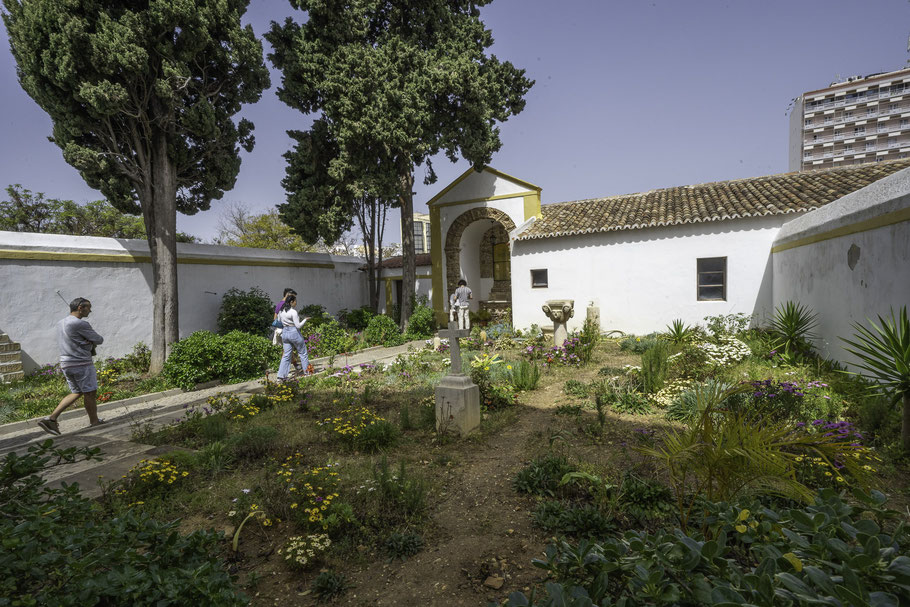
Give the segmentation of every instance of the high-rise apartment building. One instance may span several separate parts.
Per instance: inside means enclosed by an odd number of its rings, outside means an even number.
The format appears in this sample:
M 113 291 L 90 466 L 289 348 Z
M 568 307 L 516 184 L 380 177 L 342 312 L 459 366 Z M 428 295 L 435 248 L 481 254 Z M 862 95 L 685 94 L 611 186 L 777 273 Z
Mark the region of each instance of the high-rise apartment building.
M 789 170 L 809 170 L 897 159 L 910 157 L 910 68 L 896 71 L 852 78 L 825 88 L 804 93 L 796 101 L 790 119 Z
M 429 214 L 415 213 L 413 215 L 413 222 L 415 254 L 419 254 L 430 253 L 430 218 Z M 403 223 L 401 227 L 403 230 Z

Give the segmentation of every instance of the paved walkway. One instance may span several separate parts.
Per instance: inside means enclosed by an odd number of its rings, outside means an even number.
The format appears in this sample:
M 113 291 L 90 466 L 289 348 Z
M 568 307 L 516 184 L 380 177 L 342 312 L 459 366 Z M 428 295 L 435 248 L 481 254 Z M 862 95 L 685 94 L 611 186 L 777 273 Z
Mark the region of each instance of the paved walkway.
M 108 423 L 96 428 L 89 427 L 83 409 L 68 410 L 58 419 L 62 435 L 54 438 L 55 445 L 61 447 L 81 446 L 100 447 L 105 457 L 101 462 L 87 462 L 53 468 L 46 477 L 49 482 L 79 482 L 84 494 L 91 497 L 100 495 L 99 476 L 107 480 L 117 479 L 139 461 L 173 449 L 168 447 L 156 447 L 130 441 L 134 430 L 138 426 L 162 427 L 182 417 L 188 407 L 205 402 L 209 396 L 225 392 L 248 394 L 262 391 L 261 379 L 228 385 L 218 385 L 186 392 L 178 389 L 99 405 L 99 416 Z M 36 419 L 0 425 L 0 457 L 11 451 L 24 453 L 30 445 L 52 438 L 36 425 Z M 355 372 L 359 372 L 359 365 L 366 363 L 392 363 L 399 354 L 407 352 L 409 347 L 417 349 L 424 347 L 424 341 L 413 341 L 403 345 L 389 348 L 377 347 L 357 352 L 349 356 L 339 355 L 333 360 L 335 369 L 351 366 Z M 318 372 L 329 370 L 328 358 L 311 361 Z

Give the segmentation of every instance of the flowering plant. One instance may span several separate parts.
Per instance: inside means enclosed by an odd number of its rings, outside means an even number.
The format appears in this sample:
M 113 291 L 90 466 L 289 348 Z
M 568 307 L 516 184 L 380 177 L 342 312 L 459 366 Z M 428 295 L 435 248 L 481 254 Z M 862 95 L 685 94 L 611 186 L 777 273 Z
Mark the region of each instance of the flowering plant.
M 816 419 L 810 423 L 797 422 L 792 433 L 798 435 L 821 436 L 842 445 L 844 450 L 832 459 L 826 459 L 810 454 L 796 456 L 794 461 L 798 480 L 807 486 L 816 487 L 842 487 L 853 481 L 859 480 L 876 472 L 875 464 L 881 460 L 872 449 L 863 444 L 864 436 L 855 425 L 848 421 L 829 421 L 822 419 Z M 862 472 L 865 477 L 861 479 L 854 478 L 857 471 Z M 847 458 L 851 459 L 856 466 L 847 466 Z
M 160 459 L 143 459 L 122 476 L 113 492 L 114 496 L 121 497 L 127 495 L 138 496 L 146 496 L 160 492 L 176 484 L 180 484 L 189 475 L 188 471 L 182 470 L 175 464 L 168 460 Z
M 279 554 L 284 554 L 284 558 L 291 566 L 302 569 L 309 566 L 318 559 L 319 555 L 327 550 L 331 544 L 331 540 L 327 534 L 312 534 L 304 536 L 296 536 L 288 538 L 288 542 L 283 549 L 279 549 Z
M 305 465 L 301 453 L 296 453 L 288 458 L 280 465 L 277 475 L 283 482 L 290 502 L 289 507 L 297 521 L 308 527 L 326 527 L 327 511 L 338 496 L 337 488 L 339 474 L 334 471 L 334 465 L 313 467 Z
M 706 362 L 710 365 L 718 367 L 724 367 L 732 365 L 741 361 L 751 354 L 751 350 L 747 344 L 734 337 L 725 335 L 721 335 L 717 337 L 717 343 L 707 342 L 698 343 L 697 347 L 705 354 Z
M 316 424 L 325 428 L 332 434 L 348 442 L 355 442 L 367 427 L 386 420 L 366 408 L 361 406 L 352 405 L 340 411 L 337 416 L 326 418 Z

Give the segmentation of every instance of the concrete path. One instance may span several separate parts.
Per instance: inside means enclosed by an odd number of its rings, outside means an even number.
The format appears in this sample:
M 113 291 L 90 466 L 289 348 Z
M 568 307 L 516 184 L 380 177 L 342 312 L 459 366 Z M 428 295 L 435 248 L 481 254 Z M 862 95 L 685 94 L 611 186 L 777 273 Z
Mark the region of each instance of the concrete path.
M 131 441 L 135 428 L 148 425 L 154 428 L 161 428 L 184 416 L 187 408 L 205 403 L 207 397 L 230 391 L 245 396 L 262 391 L 261 379 L 236 384 L 209 386 L 196 390 L 185 392 L 179 389 L 99 405 L 99 416 L 108 423 L 96 428 L 89 427 L 83 409 L 68 410 L 58 419 L 62 436 L 53 437 L 37 427 L 35 419 L 0 425 L 0 457 L 9 452 L 25 453 L 29 446 L 53 438 L 56 447 L 84 446 L 101 448 L 104 458 L 99 462 L 85 462 L 53 468 L 46 477 L 49 483 L 78 482 L 85 496 L 94 497 L 100 495 L 99 476 L 105 481 L 117 480 L 138 462 L 174 449 L 166 446 L 157 447 Z M 327 372 L 349 366 L 357 373 L 361 364 L 389 364 L 410 348 L 419 349 L 425 346 L 424 341 L 413 341 L 403 345 L 389 348 L 377 347 L 357 352 L 349 356 L 337 355 L 331 368 L 328 358 L 312 360 L 316 372 Z

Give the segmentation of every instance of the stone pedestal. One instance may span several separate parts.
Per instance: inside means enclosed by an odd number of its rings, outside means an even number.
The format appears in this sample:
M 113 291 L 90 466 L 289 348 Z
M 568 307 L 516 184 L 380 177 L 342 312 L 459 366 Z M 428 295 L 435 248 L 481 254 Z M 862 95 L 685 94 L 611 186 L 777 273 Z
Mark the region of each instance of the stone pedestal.
M 574 300 L 549 300 L 542 307 L 543 312 L 554 322 L 554 346 L 562 346 L 567 337 L 567 329 L 566 324 L 569 319 L 574 316 Z
M 592 305 L 587 306 L 586 316 L 587 320 L 592 321 L 597 328 L 599 333 L 601 327 L 600 322 L 600 312 L 599 307 Z
M 459 338 L 468 336 L 470 331 L 457 329 L 456 323 L 450 321 L 448 331 L 443 332 L 449 340 L 451 361 L 450 374 L 442 379 L 435 392 L 436 430 L 440 433 L 452 433 L 464 436 L 476 429 L 480 423 L 480 388 L 472 382 L 470 378 L 462 373 L 462 365 Z
M 477 429 L 480 424 L 480 394 L 479 387 L 472 382 L 470 378 L 464 375 L 448 375 L 441 380 L 435 392 L 436 428 L 438 433 L 452 433 L 464 436 Z

